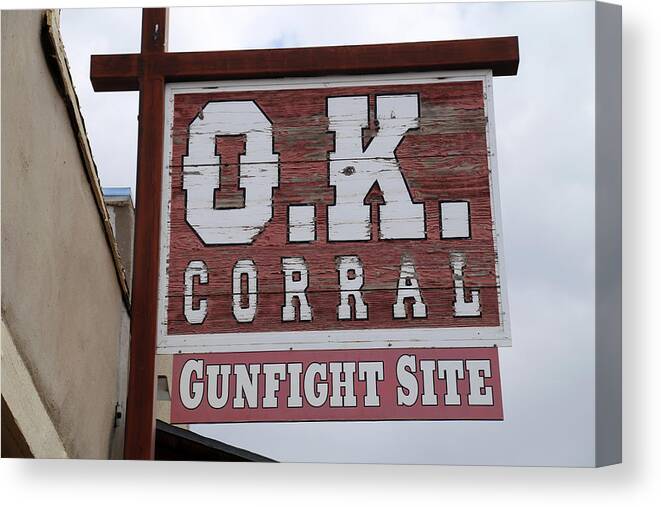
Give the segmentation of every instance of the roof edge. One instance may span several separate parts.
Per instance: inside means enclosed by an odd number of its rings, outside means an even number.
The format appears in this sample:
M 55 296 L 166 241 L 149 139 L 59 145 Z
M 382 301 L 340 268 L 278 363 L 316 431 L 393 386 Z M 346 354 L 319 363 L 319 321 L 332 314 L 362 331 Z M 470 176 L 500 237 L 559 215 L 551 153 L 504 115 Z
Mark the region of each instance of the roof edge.
M 156 422 L 156 430 L 175 436 L 179 438 L 203 445 L 212 449 L 237 456 L 247 461 L 254 462 L 277 462 L 277 461 L 262 455 L 207 437 L 201 435 L 186 429 L 181 428 L 157 419 Z
M 59 28 L 59 9 L 49 9 L 44 12 L 42 28 L 42 45 L 49 69 L 57 87 L 65 103 L 88 181 L 90 185 L 102 225 L 107 243 L 112 255 L 117 278 L 126 309 L 130 314 L 130 294 L 124 269 L 121 259 L 107 208 L 105 204 L 96 166 L 89 141 L 83 117 L 80 108 Z

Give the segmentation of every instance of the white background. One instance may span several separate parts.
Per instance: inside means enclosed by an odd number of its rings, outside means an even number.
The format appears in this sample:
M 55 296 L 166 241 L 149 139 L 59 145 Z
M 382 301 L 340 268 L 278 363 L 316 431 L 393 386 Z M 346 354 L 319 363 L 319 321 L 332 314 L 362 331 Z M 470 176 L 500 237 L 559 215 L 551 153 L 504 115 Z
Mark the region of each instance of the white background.
M 653 157 L 659 131 L 655 121 L 659 111 L 659 100 L 657 95 L 659 34 L 652 21 L 660 19 L 656 2 L 624 0 L 624 217 L 624 464 L 599 470 L 466 467 L 323 465 L 264 465 L 143 463 L 2 461 L 2 500 L 52 502 L 55 495 L 64 497 L 72 503 L 109 505 L 126 502 L 154 502 L 156 498 L 188 503 L 208 501 L 219 503 L 332 504 L 341 502 L 350 505 L 360 502 L 396 504 L 428 501 L 437 504 L 453 502 L 469 505 L 480 502 L 498 505 L 546 505 L 590 503 L 608 505 L 648 503 L 659 496 L 659 410 L 655 403 L 661 402 L 655 377 L 659 353 L 658 334 L 653 324 L 659 302 L 655 287 L 659 280 L 658 268 L 653 262 L 658 256 L 658 199 L 655 191 L 659 184 Z M 197 1 L 198 5 L 220 3 Z

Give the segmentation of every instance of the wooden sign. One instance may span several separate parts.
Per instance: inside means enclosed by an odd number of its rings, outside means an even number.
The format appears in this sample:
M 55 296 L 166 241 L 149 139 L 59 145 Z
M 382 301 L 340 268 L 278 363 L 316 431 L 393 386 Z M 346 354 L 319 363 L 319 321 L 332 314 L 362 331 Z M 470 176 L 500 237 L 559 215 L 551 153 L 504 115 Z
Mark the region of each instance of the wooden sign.
M 498 211 L 496 158 L 494 151 L 490 70 L 339 77 L 167 84 L 166 89 L 166 122 L 161 237 L 159 353 L 243 352 L 264 350 L 355 349 L 398 347 L 484 347 L 509 345 Z
M 471 71 L 390 75 L 179 84 L 166 86 L 166 164 L 162 210 L 160 322 L 159 351 L 175 354 L 172 420 L 179 423 L 320 420 L 502 419 L 497 345 L 510 345 L 501 265 L 496 172 L 491 111 L 491 73 Z

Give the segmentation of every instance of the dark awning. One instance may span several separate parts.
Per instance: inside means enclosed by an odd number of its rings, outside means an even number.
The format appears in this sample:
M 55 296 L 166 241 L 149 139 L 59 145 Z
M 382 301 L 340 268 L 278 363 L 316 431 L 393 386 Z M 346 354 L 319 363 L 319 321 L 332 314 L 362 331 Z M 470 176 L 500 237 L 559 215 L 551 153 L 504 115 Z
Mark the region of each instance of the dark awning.
M 216 461 L 239 462 L 277 462 L 272 459 L 195 433 L 191 431 L 177 427 L 157 419 L 156 426 L 155 459 L 165 461 Z

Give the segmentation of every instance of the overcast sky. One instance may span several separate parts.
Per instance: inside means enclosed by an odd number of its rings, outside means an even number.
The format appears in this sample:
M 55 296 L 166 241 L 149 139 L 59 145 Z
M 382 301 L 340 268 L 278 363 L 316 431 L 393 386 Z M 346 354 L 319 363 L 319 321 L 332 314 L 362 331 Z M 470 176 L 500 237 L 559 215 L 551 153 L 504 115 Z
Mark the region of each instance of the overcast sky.
M 451 422 L 274 423 L 206 425 L 194 426 L 195 431 L 282 461 L 306 461 L 540 465 L 591 465 L 594 453 L 594 39 L 592 2 L 262 7 L 202 9 L 170 9 L 170 51 L 182 51 L 415 41 L 513 35 L 519 35 L 521 63 L 517 77 L 494 78 L 494 91 L 499 172 L 505 244 L 504 261 L 508 279 L 513 348 L 500 350 L 505 421 Z M 62 32 L 102 185 L 135 187 L 135 162 L 137 131 L 137 92 L 94 94 L 89 81 L 89 54 L 139 52 L 140 11 L 136 9 L 88 10 L 63 10 Z

